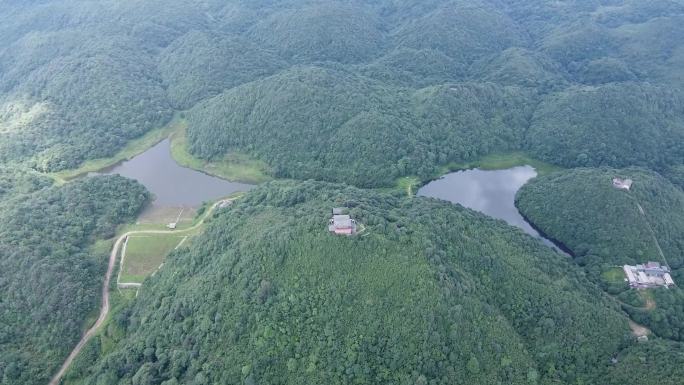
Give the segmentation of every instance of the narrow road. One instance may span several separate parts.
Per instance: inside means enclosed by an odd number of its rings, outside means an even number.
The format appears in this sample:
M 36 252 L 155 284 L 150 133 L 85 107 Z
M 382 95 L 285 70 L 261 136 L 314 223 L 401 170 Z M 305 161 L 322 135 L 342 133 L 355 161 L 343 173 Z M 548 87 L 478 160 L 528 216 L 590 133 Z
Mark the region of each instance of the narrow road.
M 180 230 L 148 230 L 130 231 L 120 236 L 116 241 L 110 254 L 108 266 L 102 288 L 101 308 L 99 316 L 95 323 L 87 331 L 69 355 L 57 373 L 48 384 L 50 385 L 58 385 L 71 364 L 91 338 L 95 335 L 106 319 L 110 311 L 109 290 L 110 282 L 120 248 L 123 242 L 131 235 L 148 234 L 181 234 L 193 231 L 197 229 L 203 224 L 205 220 L 216 208 L 223 200 L 213 204 L 196 224 L 186 229 Z
M 656 247 L 665 265 L 669 268 L 669 264 L 666 258 L 660 245 L 655 232 L 649 222 L 644 210 L 641 205 L 637 201 L 637 207 L 644 219 L 644 221 L 646 225 L 650 232 Z

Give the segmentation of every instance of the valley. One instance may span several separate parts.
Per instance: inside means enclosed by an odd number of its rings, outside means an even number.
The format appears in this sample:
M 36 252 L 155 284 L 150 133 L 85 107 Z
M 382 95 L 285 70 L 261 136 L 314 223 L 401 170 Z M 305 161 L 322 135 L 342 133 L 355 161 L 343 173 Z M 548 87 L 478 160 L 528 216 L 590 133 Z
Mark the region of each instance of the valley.
M 413 385 L 577 385 L 684 384 L 684 185 L 684 8 L 683 0 L 271 0 L 0 0 L 0 385 L 298 385 L 302 384 Z

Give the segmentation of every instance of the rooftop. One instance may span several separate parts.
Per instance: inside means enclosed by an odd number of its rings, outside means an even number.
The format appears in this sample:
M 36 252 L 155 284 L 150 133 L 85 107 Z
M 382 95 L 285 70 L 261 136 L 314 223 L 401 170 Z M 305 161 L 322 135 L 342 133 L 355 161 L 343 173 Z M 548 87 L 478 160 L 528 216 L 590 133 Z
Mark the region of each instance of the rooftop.
M 333 209 L 333 216 L 332 217 L 329 222 L 329 231 L 336 234 L 349 235 L 356 233 L 356 221 L 346 214 L 334 214 L 336 212 L 342 212 L 337 209 Z
M 615 177 L 617 178 L 613 178 L 613 186 L 616 188 L 621 189 L 630 190 L 631 187 L 633 183 L 634 182 L 630 179 L 623 179 L 619 178 Z
M 626 280 L 632 288 L 637 288 L 669 287 L 675 284 L 671 276 L 669 267 L 660 265 L 660 263 L 654 262 L 649 262 L 645 264 L 638 264 L 634 266 L 628 265 L 623 265 L 623 271 L 625 272 Z

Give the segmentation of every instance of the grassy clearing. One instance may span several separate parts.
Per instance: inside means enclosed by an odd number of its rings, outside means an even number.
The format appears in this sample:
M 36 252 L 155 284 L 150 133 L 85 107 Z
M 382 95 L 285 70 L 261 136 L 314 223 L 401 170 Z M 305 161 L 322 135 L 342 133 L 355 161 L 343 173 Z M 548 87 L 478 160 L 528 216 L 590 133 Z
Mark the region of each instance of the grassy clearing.
M 624 283 L 625 275 L 623 269 L 619 267 L 615 267 L 610 269 L 603 272 L 602 277 L 605 282 L 609 284 L 619 284 Z
M 161 235 L 147 235 L 131 236 L 128 241 L 124 263 L 122 269 L 120 281 L 128 283 L 141 283 L 148 276 L 157 270 L 164 260 L 167 255 L 180 243 L 185 236 L 170 234 L 165 234 Z
M 185 133 L 188 123 L 182 120 L 180 125 L 173 133 L 171 137 L 171 152 L 174 159 L 179 165 L 207 173 L 228 180 L 256 184 L 262 183 L 272 179 L 268 174 L 268 167 L 264 162 L 251 158 L 243 154 L 228 154 L 223 160 L 217 161 L 207 161 L 195 157 L 187 151 L 187 139 Z
M 649 289 L 645 289 L 647 290 L 640 290 L 638 293 L 644 304 L 644 308 L 649 311 L 654 309 L 656 306 L 655 298 L 654 295 L 653 290 Z
M 401 190 L 406 191 L 407 195 L 410 197 L 416 193 L 421 182 L 417 177 L 411 176 L 403 177 L 398 179 L 396 183 L 396 187 Z
M 61 183 L 65 182 L 91 172 L 95 172 L 116 164 L 122 161 L 128 160 L 140 154 L 169 136 L 173 132 L 179 129 L 179 125 L 182 121 L 178 117 L 174 117 L 167 125 L 150 131 L 140 137 L 130 141 L 124 148 L 112 157 L 90 160 L 83 163 L 77 169 L 66 170 L 50 174 L 54 179 Z
M 453 171 L 477 168 L 485 170 L 498 170 L 505 169 L 517 166 L 529 165 L 535 168 L 539 175 L 545 175 L 555 171 L 563 170 L 562 168 L 551 164 L 534 159 L 522 152 L 510 152 L 512 153 L 494 154 L 486 156 L 476 161 L 465 163 L 452 163 L 446 166 L 443 173 Z

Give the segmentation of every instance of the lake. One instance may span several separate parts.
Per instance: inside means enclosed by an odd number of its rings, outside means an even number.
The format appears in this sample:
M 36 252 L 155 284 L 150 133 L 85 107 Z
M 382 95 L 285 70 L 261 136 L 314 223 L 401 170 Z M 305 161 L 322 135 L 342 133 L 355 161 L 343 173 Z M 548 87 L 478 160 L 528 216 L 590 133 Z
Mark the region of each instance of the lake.
M 239 191 L 247 191 L 255 186 L 247 184 L 227 181 L 207 174 L 178 165 L 172 157 L 170 149 L 170 141 L 166 139 L 139 155 L 127 161 L 122 162 L 99 172 L 101 174 L 117 174 L 136 180 L 145 186 L 155 197 L 152 205 L 159 206 L 182 206 L 197 207 L 206 201 L 212 201 Z
M 450 173 L 437 180 L 431 182 L 420 188 L 417 194 L 421 196 L 436 198 L 459 204 L 498 219 L 502 219 L 511 225 L 519 227 L 527 233 L 542 240 L 543 243 L 565 254 L 551 241 L 543 237 L 524 219 L 515 206 L 514 202 L 516 193 L 521 187 L 538 174 L 532 166 L 519 166 L 503 170 L 482 170 L 478 169 L 464 170 Z

